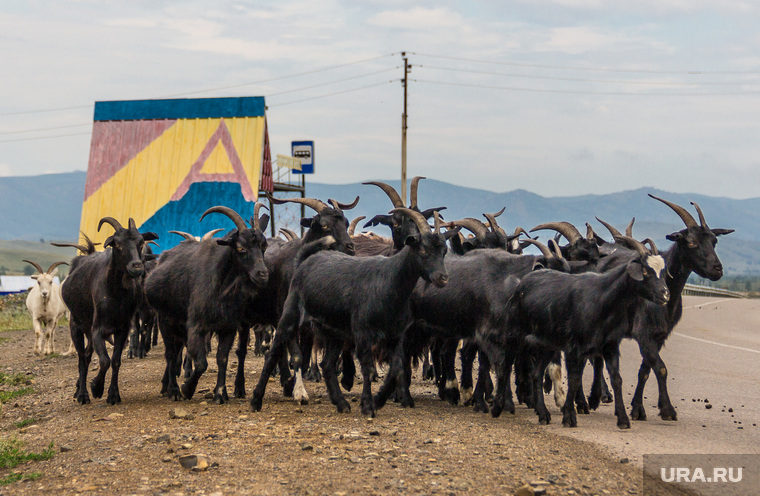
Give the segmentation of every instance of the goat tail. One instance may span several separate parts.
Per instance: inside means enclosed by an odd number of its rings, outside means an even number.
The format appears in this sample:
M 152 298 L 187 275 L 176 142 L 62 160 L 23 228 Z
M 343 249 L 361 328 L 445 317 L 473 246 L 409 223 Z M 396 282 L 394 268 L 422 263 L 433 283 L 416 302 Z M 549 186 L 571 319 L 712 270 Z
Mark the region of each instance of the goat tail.
M 301 247 L 296 255 L 295 266 L 297 267 L 306 259 L 313 254 L 323 250 L 329 249 L 336 241 L 333 236 L 327 236 L 305 244 Z

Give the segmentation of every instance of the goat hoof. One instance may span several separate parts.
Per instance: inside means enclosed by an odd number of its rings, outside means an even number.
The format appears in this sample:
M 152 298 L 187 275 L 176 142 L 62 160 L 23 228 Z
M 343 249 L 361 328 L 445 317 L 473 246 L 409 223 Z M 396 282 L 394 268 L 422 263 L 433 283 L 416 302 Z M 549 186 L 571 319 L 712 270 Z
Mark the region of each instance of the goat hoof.
M 256 412 L 261 411 L 262 407 L 263 399 L 261 395 L 258 395 L 255 391 L 252 398 L 250 402 L 252 409 L 252 410 Z
M 82 395 L 80 395 L 77 397 L 77 401 L 82 405 L 88 404 L 90 403 L 90 399 L 88 395 L 86 394 Z
M 283 394 L 284 396 L 289 398 L 293 397 L 293 393 L 295 385 L 295 377 L 292 377 L 284 383 L 282 384 L 283 390 Z
M 618 420 L 617 425 L 618 429 L 630 429 L 630 421 L 626 418 L 622 420 Z
M 402 399 L 401 403 L 401 407 L 404 408 L 413 408 L 415 407 L 415 403 L 413 399 L 409 396 Z
M 121 399 L 119 393 L 114 393 L 116 394 L 110 394 L 107 399 L 107 403 L 111 405 L 121 404 Z
M 183 384 L 180 388 L 180 392 L 181 392 L 183 398 L 190 400 L 193 396 L 195 391 L 195 387 L 191 387 L 187 384 Z
M 489 413 L 489 409 L 487 403 L 483 400 L 479 401 L 475 401 L 474 404 L 474 411 L 477 412 L 485 413 Z
M 636 421 L 643 421 L 648 420 L 643 405 L 639 404 L 634 404 L 636 405 L 632 405 L 631 414 L 631 418 Z
M 104 383 L 100 382 L 92 381 L 91 383 L 91 387 L 92 397 L 96 398 L 100 398 L 103 396 L 104 388 Z
M 246 397 L 245 389 L 243 388 L 238 388 L 236 387 L 233 393 L 233 396 L 236 398 L 240 398 L 242 399 Z
M 607 393 L 606 393 L 602 395 L 601 400 L 602 403 L 608 404 L 613 402 L 613 398 L 611 394 Z
M 578 405 L 576 408 L 578 414 L 589 414 L 589 405 Z
M 597 410 L 600 405 L 600 397 L 597 395 L 592 394 L 588 396 L 588 407 L 592 410 Z
M 677 420 L 677 416 L 675 410 L 671 405 L 670 407 L 666 407 L 661 409 L 660 411 L 660 415 L 663 420 L 670 421 L 675 421 Z
M 448 388 L 444 390 L 445 400 L 450 404 L 455 406 L 459 404 L 460 397 L 460 393 L 458 389 L 454 388 Z
M 336 403 L 337 411 L 340 413 L 350 413 L 351 409 L 350 405 L 344 398 Z

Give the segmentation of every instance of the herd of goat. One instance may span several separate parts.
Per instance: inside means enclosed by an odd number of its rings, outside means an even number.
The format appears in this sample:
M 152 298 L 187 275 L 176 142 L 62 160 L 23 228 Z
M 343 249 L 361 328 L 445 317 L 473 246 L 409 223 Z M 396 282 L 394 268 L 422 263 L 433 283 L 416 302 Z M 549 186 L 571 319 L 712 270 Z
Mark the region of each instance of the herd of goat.
M 157 234 L 139 231 L 131 218 L 125 228 L 113 217 L 102 218 L 97 229 L 108 223 L 114 230 L 99 252 L 87 236 L 77 247 L 79 251 L 59 292 L 70 313 L 71 338 L 79 360 L 75 398 L 81 405 L 103 396 L 107 370 L 112 369 L 107 404 L 121 403 L 118 380 L 123 350 L 132 331 L 129 355 L 143 357 L 151 342 L 151 328 L 158 327 L 164 343 L 166 364 L 161 393 L 173 400 L 191 399 L 205 370 L 212 335 L 217 337 L 217 379 L 212 398 L 219 404 L 229 401 L 226 383 L 228 357 L 237 336 L 237 368 L 233 396 L 245 398 L 245 362 L 251 329 L 276 328 L 250 402 L 254 411 L 261 410 L 268 380 L 278 368 L 284 394 L 303 404 L 309 401 L 303 377 L 324 378 L 329 397 L 340 413 L 352 409 L 341 391 L 352 389 L 357 358 L 363 381 L 360 405 L 362 415 L 372 417 L 391 398 L 410 408 L 415 404 L 410 390 L 413 362 L 430 357 L 440 397 L 454 404 L 461 402 L 494 416 L 515 411 L 511 374 L 514 368 L 517 400 L 534 408 L 541 425 L 551 421 L 543 396 L 553 386 L 564 426 L 576 427 L 576 416 L 613 400 L 618 428 L 631 427 L 623 401 L 618 349 L 623 338 L 635 338 L 643 355 L 630 413 L 634 420 L 644 420 L 643 389 L 652 370 L 659 387 L 659 415 L 666 420 L 677 420 L 667 389 L 667 369 L 658 352 L 682 315 L 681 293 L 691 272 L 715 281 L 724 273 L 714 248 L 718 237 L 734 230 L 709 228 L 700 207 L 694 203 L 699 222 L 682 206 L 648 195 L 674 210 L 686 227 L 667 236 L 672 245 L 662 254 L 651 239 L 635 240 L 630 222 L 624 234 L 602 220 L 613 240 L 603 240 L 588 224 L 586 237 L 568 222 L 550 222 L 530 229 L 556 231 L 556 236 L 543 244 L 519 227 L 511 235 L 497 224 L 499 213 L 483 214 L 487 222 L 472 218 L 443 222 L 440 207 L 423 210 L 416 204 L 420 176 L 412 179 L 408 208 L 393 187 L 381 182 L 364 183 L 383 189 L 394 208 L 369 220 L 364 226 L 388 225 L 392 235 L 388 238 L 369 232 L 353 234 L 360 217 L 349 223 L 344 213 L 357 205 L 306 198 L 270 201 L 275 204 L 294 202 L 311 207 L 316 215 L 302 219 L 303 237 L 282 229 L 282 238 L 264 236 L 269 220 L 258 202 L 250 221 L 226 206 L 211 207 L 200 219 L 214 213 L 228 217 L 236 228 L 217 238 L 218 229 L 200 238 L 176 231 L 186 240 L 157 256 L 149 249 Z M 51 299 L 51 284 L 57 262 L 47 272 L 31 261 L 38 271 L 37 283 L 27 300 L 37 333 L 49 321 L 34 317 Z M 588 398 L 583 391 L 582 372 L 588 360 L 595 374 Z M 373 395 L 372 384 L 378 362 L 388 364 L 380 390 Z M 98 372 L 88 386 L 87 376 L 93 351 L 98 355 Z M 564 355 L 568 392 L 562 393 L 560 364 Z M 454 368 L 458 349 L 462 363 L 461 385 Z M 605 365 L 612 385 L 611 396 L 603 376 Z M 522 254 L 532 244 L 541 255 Z M 42 340 L 38 337 L 35 352 L 42 353 Z M 114 345 L 110 358 L 105 342 Z M 475 357 L 479 366 L 473 382 Z

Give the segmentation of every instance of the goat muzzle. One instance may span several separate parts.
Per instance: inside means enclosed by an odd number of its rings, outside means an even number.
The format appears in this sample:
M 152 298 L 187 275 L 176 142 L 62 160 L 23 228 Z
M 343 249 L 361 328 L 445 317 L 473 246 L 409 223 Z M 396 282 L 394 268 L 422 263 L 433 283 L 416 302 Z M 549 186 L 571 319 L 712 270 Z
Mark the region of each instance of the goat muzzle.
M 139 277 L 143 275 L 145 270 L 144 265 L 141 261 L 134 261 L 127 264 L 126 270 L 130 277 L 135 278 Z

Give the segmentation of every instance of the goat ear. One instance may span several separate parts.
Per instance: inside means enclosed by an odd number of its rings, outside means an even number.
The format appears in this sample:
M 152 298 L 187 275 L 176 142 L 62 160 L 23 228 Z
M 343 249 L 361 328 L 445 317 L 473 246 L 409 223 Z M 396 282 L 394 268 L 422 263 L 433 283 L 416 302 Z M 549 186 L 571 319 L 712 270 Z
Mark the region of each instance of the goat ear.
M 309 217 L 305 217 L 300 220 L 300 225 L 305 228 L 310 228 L 313 220 L 313 218 Z
M 145 261 L 151 261 L 156 260 L 158 259 L 160 255 L 151 253 L 150 254 L 146 254 L 144 255 Z
M 261 231 L 265 231 L 268 225 L 270 218 L 268 214 L 262 214 L 259 219 L 258 226 Z
M 643 281 L 644 278 L 642 265 L 636 261 L 632 261 L 627 265 L 626 270 L 629 276 L 633 279 L 637 281 Z
M 388 215 L 377 215 L 371 219 L 362 226 L 365 228 L 372 226 L 376 226 L 382 224 L 382 225 L 391 226 L 393 225 L 392 217 Z
M 726 235 L 731 233 L 735 231 L 734 229 L 723 229 L 717 228 L 719 229 L 711 229 L 711 231 L 715 236 Z
M 666 239 L 676 242 L 683 238 L 684 236 L 683 231 L 679 231 L 666 235 Z
M 111 245 L 113 244 L 114 240 L 113 236 L 109 236 L 105 241 L 103 244 L 104 249 L 106 247 L 112 246 Z
M 146 233 L 141 233 L 144 241 L 151 241 L 156 240 L 160 237 L 154 232 L 144 232 Z
M 237 232 L 238 234 L 237 228 L 222 238 L 214 238 L 218 245 L 225 246 L 234 246 L 237 238 Z
M 38 274 L 35 274 L 31 276 L 32 279 L 37 280 L 39 276 Z
M 405 245 L 410 246 L 414 246 L 418 244 L 420 239 L 419 235 L 410 235 L 405 238 L 404 243 Z
M 534 271 L 539 270 L 547 268 L 546 267 L 545 263 L 540 261 L 536 261 L 533 266 L 532 269 Z
M 456 227 L 456 228 L 448 230 L 444 233 L 443 234 L 445 239 L 448 240 L 455 236 L 459 234 L 461 227 Z
M 433 208 L 427 209 L 421 212 L 421 213 L 425 219 L 428 219 L 434 215 L 434 212 L 438 211 L 439 212 L 439 216 L 441 220 L 445 220 L 444 219 L 442 215 L 440 215 L 440 211 L 447 209 L 445 208 L 447 207 L 436 207 L 438 208 Z

